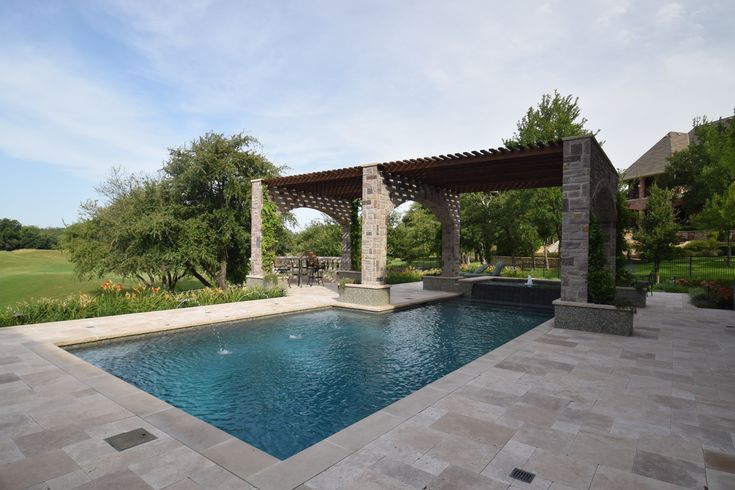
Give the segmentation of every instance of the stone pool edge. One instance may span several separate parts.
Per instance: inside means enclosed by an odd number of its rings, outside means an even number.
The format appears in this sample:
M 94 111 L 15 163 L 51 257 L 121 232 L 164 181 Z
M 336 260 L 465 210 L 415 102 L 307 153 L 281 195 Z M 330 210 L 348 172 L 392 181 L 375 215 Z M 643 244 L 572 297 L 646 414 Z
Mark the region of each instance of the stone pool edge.
M 67 332 L 54 331 L 51 324 L 2 328 L 3 332 L 28 333 L 51 334 L 56 339 L 26 341 L 21 344 L 53 365 L 189 448 L 259 489 L 281 489 L 294 488 L 324 471 L 472 380 L 516 350 L 511 344 L 545 334 L 552 328 L 553 318 L 546 321 L 497 348 L 388 406 L 360 420 L 325 439 L 284 460 L 280 460 L 77 357 L 62 347 L 154 333 L 172 332 L 176 330 L 332 308 L 350 309 L 374 313 L 384 313 L 453 298 L 458 295 L 444 293 L 402 302 L 380 311 L 339 303 L 327 294 L 311 295 L 307 305 L 298 300 L 292 304 L 283 304 L 282 299 L 255 300 L 262 305 L 279 306 L 271 311 L 235 311 L 235 317 L 223 314 L 248 304 L 244 303 L 175 310 L 187 318 L 183 322 L 162 324 L 154 328 L 141 326 L 136 320 L 158 316 L 159 312 L 135 314 L 55 323 L 69 328 Z M 89 335 L 86 330 L 95 323 L 115 322 L 119 320 L 134 324 L 103 335 Z M 199 313 L 216 313 L 213 317 L 196 318 Z M 188 309 L 193 315 L 184 315 Z

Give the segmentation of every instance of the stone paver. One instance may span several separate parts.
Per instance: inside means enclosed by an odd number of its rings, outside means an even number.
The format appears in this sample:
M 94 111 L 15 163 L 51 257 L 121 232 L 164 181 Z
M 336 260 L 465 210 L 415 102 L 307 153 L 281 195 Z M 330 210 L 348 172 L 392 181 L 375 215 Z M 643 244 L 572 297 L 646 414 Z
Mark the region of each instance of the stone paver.
M 292 288 L 286 298 L 165 312 L 0 329 L 0 488 L 149 488 L 196 489 L 304 488 L 314 490 L 336 488 L 476 488 L 617 489 L 732 488 L 735 483 L 735 342 L 735 312 L 695 309 L 683 295 L 656 293 L 636 317 L 636 334 L 629 338 L 554 329 L 552 321 L 538 327 L 438 381 L 287 460 L 279 461 L 86 363 L 54 346 L 235 319 L 331 307 L 337 294 L 326 288 Z M 140 427 L 154 434 L 157 440 L 117 453 L 103 438 Z M 414 285 L 401 285 L 391 294 L 399 307 L 434 298 Z M 507 476 L 515 466 L 537 473 L 532 486 L 513 480 Z

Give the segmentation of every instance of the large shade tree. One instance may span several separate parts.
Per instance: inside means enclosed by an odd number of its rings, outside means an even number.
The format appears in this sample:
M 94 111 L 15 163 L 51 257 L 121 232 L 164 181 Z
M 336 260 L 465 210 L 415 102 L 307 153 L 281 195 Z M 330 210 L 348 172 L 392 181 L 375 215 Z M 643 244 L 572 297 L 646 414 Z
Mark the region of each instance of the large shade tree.
M 441 256 L 441 224 L 435 215 L 428 209 L 415 201 L 408 210 L 401 215 L 394 213 L 391 218 L 391 225 L 388 231 L 388 254 L 392 257 L 400 258 L 410 262 L 417 259 Z
M 260 145 L 255 138 L 242 134 L 235 134 L 229 138 L 217 133 L 209 133 L 182 147 L 171 149 L 169 158 L 162 170 L 165 183 L 170 189 L 172 203 L 187 232 L 201 238 L 197 252 L 190 259 L 194 267 L 201 270 L 221 288 L 226 287 L 227 281 L 242 282 L 246 272 L 246 261 L 250 254 L 250 215 L 251 179 L 277 176 L 281 169 L 260 153 Z
M 92 201 L 82 206 L 82 220 L 68 228 L 64 237 L 64 245 L 80 276 L 102 275 L 110 272 L 133 277 L 150 284 L 158 283 L 172 290 L 181 276 L 191 275 L 207 286 L 214 284 L 224 289 L 229 282 L 242 282 L 246 273 L 246 259 L 250 254 L 250 215 L 251 179 L 277 176 L 281 169 L 267 160 L 261 153 L 257 139 L 239 133 L 229 137 L 215 133 L 208 134 L 184 146 L 170 150 L 169 158 L 157 178 L 129 176 L 116 172 L 99 190 L 106 200 L 101 205 Z
M 462 238 L 465 249 L 469 248 L 485 260 L 489 260 L 492 248 L 497 248 L 498 252 L 510 255 L 533 252 L 533 247 L 539 243 L 544 245 L 546 268 L 548 264 L 547 246 L 561 238 L 562 208 L 562 195 L 560 186 L 550 188 L 509 191 L 499 194 L 475 193 L 462 195 Z M 537 105 L 529 108 L 516 125 L 516 130 L 511 138 L 503 140 L 504 145 L 510 147 L 557 140 L 564 137 L 588 134 L 595 135 L 599 132 L 586 129 L 587 119 L 582 117 L 578 99 L 570 95 L 561 95 L 557 90 L 552 94 L 544 94 Z
M 717 194 L 724 194 L 728 188 L 735 180 L 735 116 L 727 120 L 711 122 L 704 118 L 695 120 L 694 141 L 685 149 L 671 156 L 665 173 L 657 180 L 660 186 L 670 188 L 682 187 L 686 190 L 681 196 L 682 206 L 687 216 L 694 216 L 703 209 L 708 199 Z

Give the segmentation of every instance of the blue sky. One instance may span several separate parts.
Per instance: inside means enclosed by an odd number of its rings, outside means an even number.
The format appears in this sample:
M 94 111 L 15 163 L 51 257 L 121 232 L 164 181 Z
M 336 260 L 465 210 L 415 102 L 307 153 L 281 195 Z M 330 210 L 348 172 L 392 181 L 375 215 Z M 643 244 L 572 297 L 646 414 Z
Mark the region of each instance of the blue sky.
M 25 1 L 3 0 L 0 9 L 0 217 L 12 217 L 26 224 L 57 226 L 75 221 L 80 201 L 98 198 L 94 189 L 116 165 L 132 172 L 155 172 L 167 157 L 167 148 L 182 145 L 207 131 L 251 134 L 261 141 L 264 153 L 275 163 L 289 165 L 291 173 L 500 146 L 527 108 L 555 89 L 578 96 L 590 128 L 600 128 L 606 151 L 617 168 L 625 168 L 668 131 L 688 131 L 694 116 L 730 116 L 735 106 L 734 1 L 455 1 L 271 1 Z M 302 222 L 316 216 L 303 212 Z

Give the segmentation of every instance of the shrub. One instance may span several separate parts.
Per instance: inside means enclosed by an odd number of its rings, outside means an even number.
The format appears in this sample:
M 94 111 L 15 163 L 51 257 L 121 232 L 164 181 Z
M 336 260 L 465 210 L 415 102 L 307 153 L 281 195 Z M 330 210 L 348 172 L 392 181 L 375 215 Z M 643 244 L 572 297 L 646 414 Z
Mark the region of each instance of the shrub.
M 396 284 L 421 281 L 425 275 L 434 276 L 441 275 L 441 269 L 418 270 L 410 267 L 408 268 L 398 270 L 394 269 L 388 271 L 386 283 L 389 284 Z
M 700 282 L 699 287 L 690 288 L 689 292 L 692 302 L 695 306 L 707 308 L 712 308 L 731 309 L 733 306 L 733 287 L 724 281 L 716 280 L 705 280 Z
M 715 237 L 711 236 L 708 240 L 694 240 L 690 241 L 681 247 L 684 251 L 686 255 L 693 256 L 719 256 L 719 244 Z
M 528 276 L 527 272 L 525 272 L 519 267 L 508 266 L 504 268 L 501 273 L 501 277 L 520 278 L 524 278 Z
M 70 296 L 62 300 L 44 299 L 17 303 L 0 310 L 0 327 L 106 316 L 227 303 L 284 296 L 285 292 L 281 289 L 265 289 L 236 286 L 224 290 L 217 288 L 207 288 L 177 293 L 162 291 L 158 288 L 139 287 L 125 290 L 121 284 L 116 284 L 106 280 L 98 293 L 91 295 Z
M 612 304 L 615 297 L 615 287 L 611 275 L 607 269 L 607 261 L 604 250 L 604 237 L 597 221 L 594 216 L 589 225 L 589 252 L 587 281 L 588 285 L 588 301 L 592 303 L 607 304 Z

